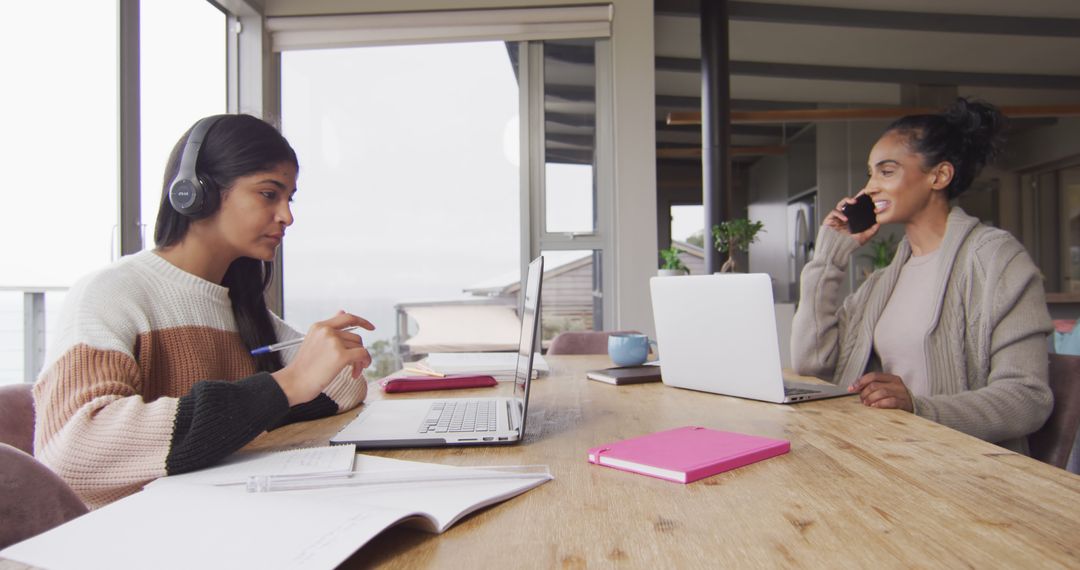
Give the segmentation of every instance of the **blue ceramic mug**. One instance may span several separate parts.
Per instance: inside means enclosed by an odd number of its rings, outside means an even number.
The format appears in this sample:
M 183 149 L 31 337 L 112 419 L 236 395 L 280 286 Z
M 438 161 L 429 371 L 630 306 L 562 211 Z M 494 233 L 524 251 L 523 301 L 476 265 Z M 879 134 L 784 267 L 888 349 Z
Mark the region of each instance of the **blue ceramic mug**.
M 647 360 L 651 341 L 647 335 L 632 333 L 630 334 L 613 334 L 608 337 L 608 353 L 616 366 L 634 366 L 643 364 Z

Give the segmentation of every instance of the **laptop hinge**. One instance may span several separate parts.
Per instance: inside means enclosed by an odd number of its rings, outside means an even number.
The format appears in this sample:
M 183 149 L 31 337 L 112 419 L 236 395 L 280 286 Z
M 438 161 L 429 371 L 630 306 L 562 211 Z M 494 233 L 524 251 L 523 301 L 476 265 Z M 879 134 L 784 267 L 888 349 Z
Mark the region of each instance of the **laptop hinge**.
M 521 416 L 520 408 L 517 404 L 517 399 L 506 399 L 507 415 L 509 423 L 509 429 L 513 431 L 518 431 L 520 436 Z

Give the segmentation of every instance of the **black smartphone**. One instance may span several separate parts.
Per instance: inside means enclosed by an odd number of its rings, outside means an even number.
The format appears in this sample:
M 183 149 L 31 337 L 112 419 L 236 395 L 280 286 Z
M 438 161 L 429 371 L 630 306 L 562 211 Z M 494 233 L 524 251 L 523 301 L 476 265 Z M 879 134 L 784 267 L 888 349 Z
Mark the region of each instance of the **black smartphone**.
M 861 194 L 856 199 L 855 203 L 848 203 L 843 206 L 841 210 L 844 215 L 848 218 L 848 226 L 850 233 L 854 234 L 863 232 L 873 226 L 876 222 L 876 217 L 874 204 L 872 199 L 867 194 Z

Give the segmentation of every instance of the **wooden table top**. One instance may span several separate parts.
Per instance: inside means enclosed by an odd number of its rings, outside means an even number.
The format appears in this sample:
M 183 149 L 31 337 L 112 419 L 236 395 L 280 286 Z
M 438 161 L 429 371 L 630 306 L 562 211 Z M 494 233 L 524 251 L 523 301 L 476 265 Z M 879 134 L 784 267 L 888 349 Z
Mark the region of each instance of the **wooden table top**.
M 546 356 L 553 373 L 533 383 L 524 443 L 515 446 L 395 450 L 364 452 L 385 457 L 459 465 L 548 464 L 555 479 L 541 487 L 467 517 L 440 535 L 394 526 L 363 547 L 342 567 L 443 568 L 486 566 L 579 568 L 603 566 L 696 568 L 701 567 L 1080 567 L 1080 477 L 901 411 L 870 409 L 853 396 L 787 406 L 756 402 L 650 384 L 617 386 L 586 380 L 583 371 L 611 365 L 605 356 Z M 791 453 L 685 485 L 588 464 L 585 453 L 592 446 L 687 424 L 791 440 Z M 323 444 L 359 411 L 290 426 L 260 436 L 247 449 L 274 449 Z M 498 388 L 448 392 L 452 396 L 510 391 L 506 382 Z M 433 397 L 434 392 L 385 397 Z M 374 384 L 369 399 L 384 397 Z

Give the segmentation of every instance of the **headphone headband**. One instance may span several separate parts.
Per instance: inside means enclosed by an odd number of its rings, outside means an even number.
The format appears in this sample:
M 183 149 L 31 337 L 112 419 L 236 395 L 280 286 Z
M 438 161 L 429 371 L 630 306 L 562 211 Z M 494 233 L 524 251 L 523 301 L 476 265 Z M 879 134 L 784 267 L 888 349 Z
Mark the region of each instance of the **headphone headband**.
M 197 175 L 196 168 L 199 152 L 203 142 L 208 132 L 223 115 L 216 115 L 201 119 L 192 128 L 182 150 L 177 173 L 169 188 L 169 201 L 173 208 L 182 215 L 193 216 L 200 213 L 205 199 L 206 188 L 204 183 Z

